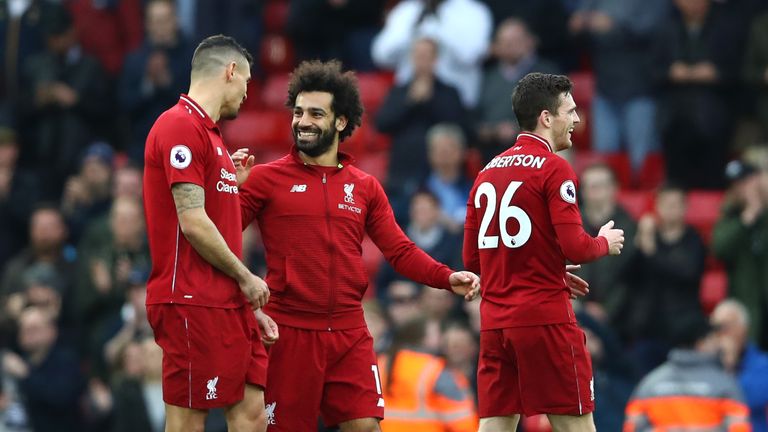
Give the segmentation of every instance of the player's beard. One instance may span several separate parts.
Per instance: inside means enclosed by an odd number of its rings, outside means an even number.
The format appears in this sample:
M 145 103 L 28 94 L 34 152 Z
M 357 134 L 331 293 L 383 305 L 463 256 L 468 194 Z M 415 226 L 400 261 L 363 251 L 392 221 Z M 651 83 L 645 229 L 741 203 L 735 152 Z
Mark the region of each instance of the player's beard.
M 324 130 L 314 126 L 300 128 L 297 126 L 293 128 L 293 133 L 294 141 L 298 149 L 310 157 L 317 157 L 327 152 L 334 142 L 336 131 L 331 128 Z M 298 135 L 300 131 L 307 132 L 316 132 L 317 136 L 312 141 L 300 140 Z

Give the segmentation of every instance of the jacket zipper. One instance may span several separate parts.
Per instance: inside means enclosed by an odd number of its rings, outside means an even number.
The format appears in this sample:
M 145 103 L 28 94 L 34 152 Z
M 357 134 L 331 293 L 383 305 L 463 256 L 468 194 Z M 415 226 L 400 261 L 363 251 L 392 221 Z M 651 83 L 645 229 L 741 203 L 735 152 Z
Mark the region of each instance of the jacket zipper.
M 328 331 L 332 331 L 332 322 L 333 310 L 335 306 L 335 252 L 331 245 L 329 253 L 330 259 L 328 273 L 329 271 L 329 289 L 328 293 L 329 297 L 328 302 Z M 327 174 L 323 173 L 322 181 L 325 199 L 326 215 L 326 226 L 329 242 L 332 241 L 332 229 L 329 200 L 328 195 Z

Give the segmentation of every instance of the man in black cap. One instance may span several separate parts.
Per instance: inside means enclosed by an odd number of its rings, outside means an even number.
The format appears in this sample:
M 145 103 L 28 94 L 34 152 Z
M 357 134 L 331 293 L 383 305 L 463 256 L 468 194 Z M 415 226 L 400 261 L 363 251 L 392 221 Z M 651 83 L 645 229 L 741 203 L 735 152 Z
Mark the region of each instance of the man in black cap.
M 768 175 L 754 166 L 741 160 L 733 160 L 726 167 L 725 176 L 730 182 L 727 199 L 720 219 L 713 230 L 712 249 L 716 257 L 724 262 L 727 268 L 729 284 L 729 296 L 735 298 L 745 304 L 752 319 L 750 327 L 750 337 L 764 349 L 768 348 L 768 332 L 763 331 L 768 309 L 768 212 L 766 212 L 766 192 L 761 185 L 761 176 Z

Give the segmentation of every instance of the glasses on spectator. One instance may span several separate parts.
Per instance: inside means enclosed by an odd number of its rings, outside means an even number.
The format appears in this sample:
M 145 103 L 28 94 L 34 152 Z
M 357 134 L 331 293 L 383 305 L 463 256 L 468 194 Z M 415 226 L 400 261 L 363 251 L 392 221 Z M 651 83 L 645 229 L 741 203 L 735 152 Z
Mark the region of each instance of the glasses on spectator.
M 390 297 L 390 303 L 393 305 L 403 305 L 412 303 L 417 301 L 419 296 L 415 295 L 410 295 L 412 296 L 400 296 Z

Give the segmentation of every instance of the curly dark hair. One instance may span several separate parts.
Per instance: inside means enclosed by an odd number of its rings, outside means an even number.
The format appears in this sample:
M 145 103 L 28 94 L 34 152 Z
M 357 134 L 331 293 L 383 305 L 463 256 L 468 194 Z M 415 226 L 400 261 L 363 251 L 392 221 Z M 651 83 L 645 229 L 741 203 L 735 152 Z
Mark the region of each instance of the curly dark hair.
M 568 76 L 540 73 L 529 73 L 519 81 L 512 95 L 513 110 L 522 130 L 533 131 L 537 125 L 537 120 L 542 111 L 547 110 L 555 116 L 560 105 L 559 95 L 563 93 L 570 93 L 573 85 Z
M 337 116 L 344 116 L 347 120 L 347 126 L 339 134 L 339 140 L 341 141 L 350 136 L 355 129 L 362 123 L 363 108 L 359 93 L 357 78 L 352 71 L 343 72 L 340 61 L 334 60 L 326 62 L 314 60 L 302 62 L 292 73 L 288 88 L 288 95 L 285 105 L 290 108 L 294 108 L 297 96 L 302 92 L 326 92 L 332 94 L 332 111 Z

